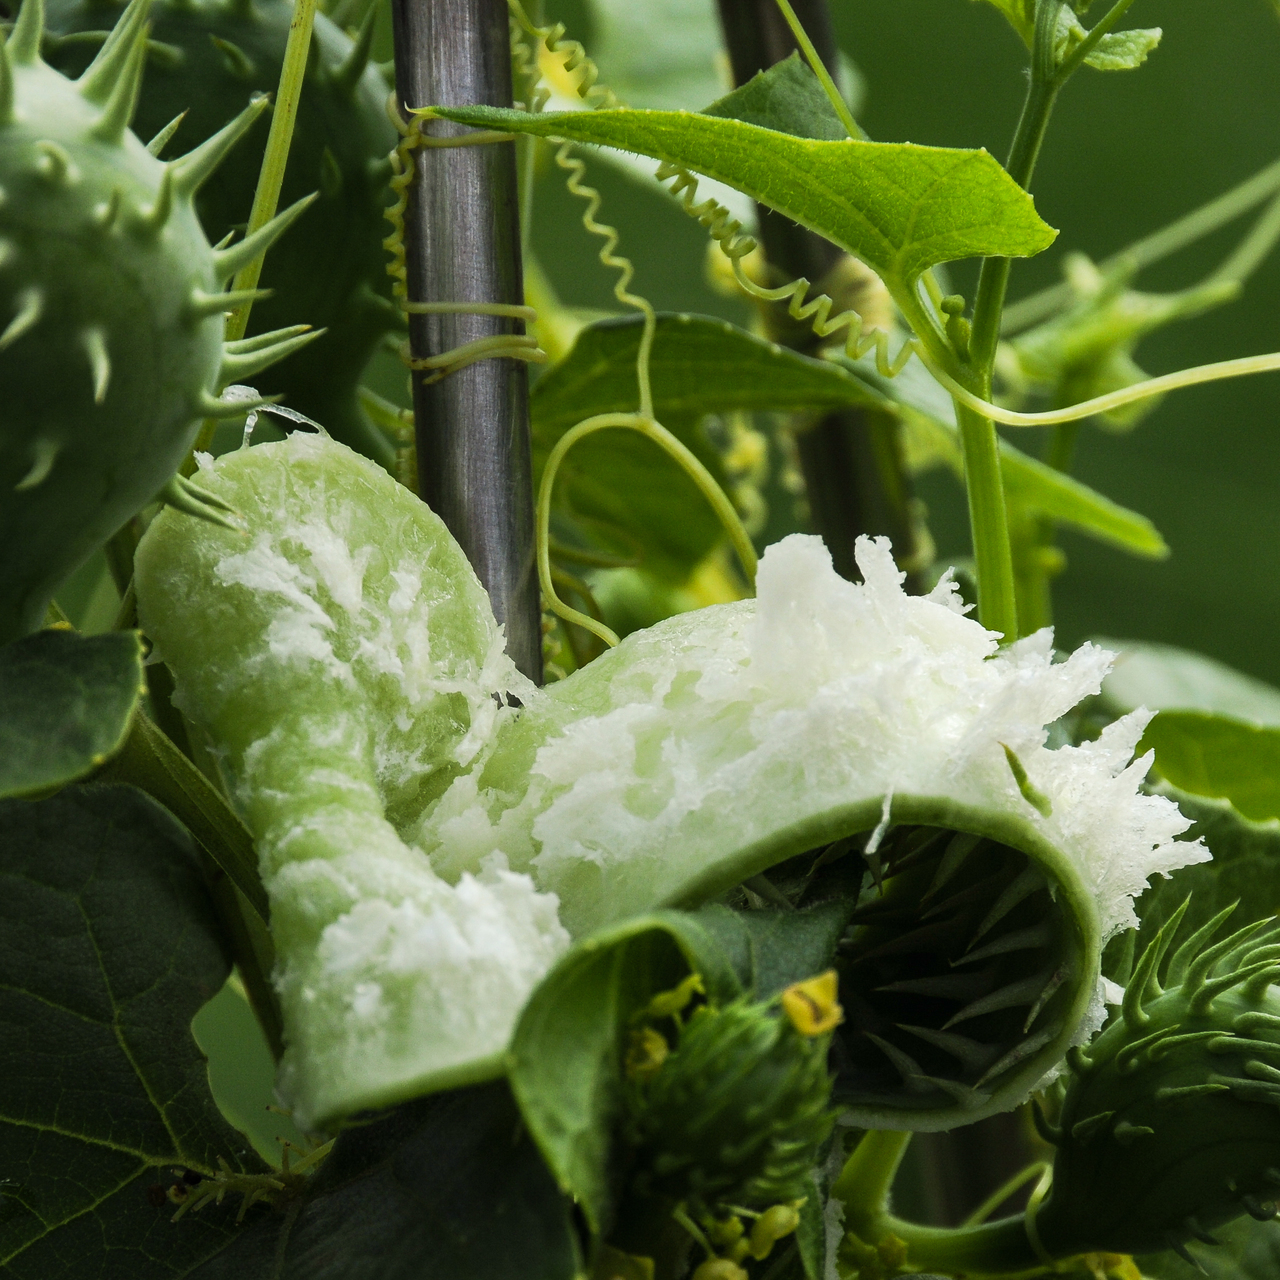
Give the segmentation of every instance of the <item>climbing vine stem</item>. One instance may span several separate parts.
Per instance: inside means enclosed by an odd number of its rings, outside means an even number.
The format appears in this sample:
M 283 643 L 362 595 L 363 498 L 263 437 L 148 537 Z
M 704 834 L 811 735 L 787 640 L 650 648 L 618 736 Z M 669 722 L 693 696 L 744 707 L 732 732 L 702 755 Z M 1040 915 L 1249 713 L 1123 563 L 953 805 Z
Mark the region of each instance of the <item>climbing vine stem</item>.
M 978 580 L 979 616 L 984 625 L 1002 633 L 1007 642 L 1019 636 L 1014 572 L 996 430 L 992 421 L 958 400 L 956 407 L 963 449 L 973 548 Z M 1006 167 L 1018 185 L 1028 189 L 1061 81 L 1056 64 L 1056 33 L 1062 0 L 1037 0 L 1030 83 Z M 991 398 L 994 363 L 1010 269 L 1010 258 L 993 258 L 983 260 L 974 303 L 967 372 L 968 389 L 987 401 Z

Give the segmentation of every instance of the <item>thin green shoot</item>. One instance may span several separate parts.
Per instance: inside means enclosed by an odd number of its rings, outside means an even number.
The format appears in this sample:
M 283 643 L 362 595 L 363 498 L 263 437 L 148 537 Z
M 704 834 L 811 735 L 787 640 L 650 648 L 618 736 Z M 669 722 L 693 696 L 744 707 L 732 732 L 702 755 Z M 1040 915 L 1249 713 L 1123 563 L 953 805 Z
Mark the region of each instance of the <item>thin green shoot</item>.
M 817 77 L 832 106 L 851 139 L 865 140 L 866 135 L 854 118 L 848 106 L 788 0 L 776 0 L 777 5 L 812 70 Z
M 1127 264 L 1135 273 L 1168 257 L 1248 212 L 1280 191 L 1280 162 L 1279 158 L 1236 186 L 1157 231 L 1137 241 L 1100 262 L 1099 270 L 1105 274 Z M 1033 326 L 1065 306 L 1071 298 L 1070 286 L 1064 281 L 1019 300 L 1005 308 L 1001 326 L 1002 334 L 1009 335 Z
M 251 235 L 272 219 L 277 211 L 307 65 L 317 0 L 295 0 L 277 94 L 263 160 L 245 235 Z M 247 331 L 252 302 L 246 302 L 231 313 L 226 322 L 226 339 L 230 341 L 242 339 Z M 260 257 L 240 270 L 232 287 L 237 290 L 257 288 L 264 260 Z

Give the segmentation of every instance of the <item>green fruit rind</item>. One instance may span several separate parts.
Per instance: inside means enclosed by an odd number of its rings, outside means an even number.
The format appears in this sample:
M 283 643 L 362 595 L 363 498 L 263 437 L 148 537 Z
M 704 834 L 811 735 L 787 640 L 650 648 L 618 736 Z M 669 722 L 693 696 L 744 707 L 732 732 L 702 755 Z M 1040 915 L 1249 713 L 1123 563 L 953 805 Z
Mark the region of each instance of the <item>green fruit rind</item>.
M 1280 924 L 1260 921 L 1211 946 L 1208 942 L 1231 910 L 1227 910 L 1179 946 L 1163 974 L 1160 967 L 1182 915 L 1174 916 L 1151 944 L 1128 987 L 1120 1015 L 1073 1062 L 1058 1129 L 1049 1133 L 1058 1144 L 1052 1193 L 1032 1224 L 1044 1248 L 1055 1256 L 1098 1250 L 1140 1254 L 1178 1248 L 1247 1212 L 1264 1218 L 1273 1216 L 1280 1193 L 1280 991 L 1271 983 L 1280 976 Z
M 283 1087 L 309 1123 L 495 1071 L 523 1001 L 569 939 L 658 906 L 691 904 L 799 853 L 869 832 L 888 849 L 900 828 L 919 824 L 997 841 L 1014 875 L 977 930 L 982 938 L 1032 890 L 1056 917 L 1055 969 L 1036 990 L 992 992 L 995 1014 L 1019 1004 L 1015 1040 L 963 1081 L 924 1079 L 911 1058 L 886 1051 L 895 1089 L 863 1099 L 861 1124 L 945 1128 L 1016 1104 L 1067 1050 L 1101 1022 L 1097 957 L 1102 939 L 1132 919 L 1131 900 L 1150 874 L 1208 857 L 1201 844 L 1173 840 L 1188 824 L 1169 801 L 1137 791 L 1148 762 L 1128 763 L 1146 717 L 1119 720 L 1094 743 L 1048 751 L 1044 726 L 1098 687 L 1110 657 L 1090 645 L 1054 663 L 1047 633 L 1004 649 L 961 609 L 949 582 L 925 598 L 906 596 L 886 543 L 859 544 L 865 585 L 838 579 L 817 539 L 793 538 L 771 547 L 761 563 L 758 600 L 704 609 L 641 632 L 563 683 L 538 691 L 513 670 L 482 589 L 443 526 L 416 498 L 335 441 L 295 435 L 287 443 L 229 454 L 201 471 L 200 484 L 244 515 L 250 538 L 169 513 L 154 523 L 139 549 L 137 587 L 142 624 L 176 675 L 179 704 L 217 743 L 233 796 L 257 839 L 272 908 L 289 1045 Z M 448 960 L 443 939 L 466 918 L 478 932 Z M 1012 774 L 1006 750 L 1016 751 L 1024 777 Z M 978 1026 L 982 1008 L 957 1011 Z
M 0 495 L 0 538 L 7 549 L 0 568 L 0 643 L 38 629 L 58 583 L 160 490 L 187 453 L 201 417 L 235 413 L 212 394 L 223 383 L 222 315 L 230 304 L 221 290 L 239 246 L 219 254 L 209 247 L 192 206 L 194 194 L 266 104 L 252 105 L 205 146 L 167 165 L 154 158 L 128 128 L 140 85 L 146 45 L 146 0 L 135 0 L 80 81 L 71 82 L 41 62 L 42 6 L 29 0 L 0 55 Z M 260 253 L 289 222 L 287 213 L 255 242 Z

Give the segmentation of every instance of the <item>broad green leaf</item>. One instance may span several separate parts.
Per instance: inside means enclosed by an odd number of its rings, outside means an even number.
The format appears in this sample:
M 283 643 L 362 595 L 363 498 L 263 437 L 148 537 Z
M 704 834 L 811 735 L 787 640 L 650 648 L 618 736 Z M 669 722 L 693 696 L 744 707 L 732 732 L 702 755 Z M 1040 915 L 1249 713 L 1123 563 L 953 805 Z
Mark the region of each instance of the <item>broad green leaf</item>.
M 435 1095 L 344 1130 L 294 1213 L 263 1215 L 224 1253 L 186 1275 L 192 1280 L 458 1280 L 579 1280 L 582 1265 L 571 1214 L 523 1127 L 505 1081 Z
M 850 140 L 826 141 L 803 139 L 742 122 L 687 112 L 612 110 L 531 114 L 507 109 L 475 106 L 431 108 L 438 116 L 481 128 L 530 133 L 617 148 L 682 165 L 730 185 L 833 241 L 868 264 L 895 290 L 907 289 L 931 265 L 976 256 L 1028 257 L 1047 248 L 1057 234 L 1038 217 L 1031 199 L 985 150 L 964 150 Z
M 801 138 L 836 141 L 847 138 L 847 132 L 816 76 L 797 51 L 767 70 L 759 73 L 744 85 L 706 107 L 702 114 L 737 120 Z
M 208 1089 L 204 1060 L 190 1034 L 191 1017 L 222 986 L 230 967 L 194 850 L 183 829 L 152 800 L 130 787 L 73 786 L 44 802 L 0 801 L 0 1180 L 0 1273 L 8 1280 L 145 1280 L 181 1275 L 235 1238 L 236 1204 L 212 1205 L 174 1225 L 165 1190 L 181 1180 L 182 1169 L 213 1175 L 220 1159 L 245 1172 L 265 1168 L 219 1114 Z
M 950 400 L 922 367 L 913 361 L 893 380 L 881 378 L 869 363 L 805 357 L 715 318 L 665 313 L 658 317 L 651 363 L 655 413 L 669 425 L 711 412 L 876 407 L 903 414 L 910 453 L 920 468 L 940 462 L 962 476 L 962 456 Z M 660 540 L 649 551 L 688 567 L 720 539 L 720 530 L 679 468 L 649 442 L 610 431 L 590 437 L 568 455 L 557 489 L 563 507 L 614 525 L 642 549 L 650 537 Z M 640 336 L 640 320 L 627 317 L 584 328 L 570 356 L 538 381 L 531 398 L 536 472 L 559 437 L 580 419 L 598 413 L 630 411 L 636 407 L 635 362 Z M 1150 521 L 1002 441 L 1005 485 L 1013 500 L 1134 554 L 1160 559 L 1169 548 Z M 640 511 L 640 503 L 675 501 L 692 503 L 674 516 Z M 686 440 L 703 457 L 707 443 L 692 431 Z M 664 551 L 663 541 L 678 534 L 689 541 Z M 652 495 L 639 492 L 644 484 L 656 487 Z
M 1174 646 L 1142 641 L 1129 641 L 1100 637 L 1095 642 L 1119 653 L 1114 667 L 1103 683 L 1102 702 L 1115 717 L 1142 706 L 1154 711 L 1195 710 L 1257 725 L 1280 728 L 1280 690 L 1202 654 Z
M 1228 799 L 1243 816 L 1258 821 L 1280 817 L 1280 729 L 1255 725 L 1199 711 L 1165 711 L 1155 716 L 1138 749 L 1155 751 L 1155 768 L 1171 785 L 1195 795 Z
M 730 957 L 697 916 L 670 910 L 636 918 L 582 940 L 560 960 L 534 992 L 516 1029 L 509 1054 L 508 1077 L 526 1123 L 562 1189 L 578 1201 L 594 1229 L 608 1219 L 611 1191 L 607 1169 L 612 1129 L 620 1102 L 628 1016 L 657 992 L 673 987 L 690 971 L 701 973 L 710 998 L 725 1001 L 739 994 L 743 986 Z
M 0 797 L 37 795 L 88 775 L 121 749 L 145 686 L 142 668 L 142 644 L 138 632 L 117 632 L 89 637 L 64 629 L 47 629 L 0 648 Z

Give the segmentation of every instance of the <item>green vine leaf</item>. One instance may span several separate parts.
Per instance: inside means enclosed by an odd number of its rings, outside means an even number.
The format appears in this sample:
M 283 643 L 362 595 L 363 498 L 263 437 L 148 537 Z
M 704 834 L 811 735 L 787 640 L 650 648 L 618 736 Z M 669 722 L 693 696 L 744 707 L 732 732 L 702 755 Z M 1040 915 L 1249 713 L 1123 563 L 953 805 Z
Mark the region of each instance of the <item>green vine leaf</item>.
M 1175 787 L 1195 795 L 1228 799 L 1244 817 L 1257 821 L 1280 818 L 1280 729 L 1256 725 L 1200 711 L 1166 711 L 1159 713 L 1148 728 L 1138 750 L 1155 750 L 1155 769 Z
M 277 1280 L 282 1276 L 321 1280 L 576 1280 L 583 1271 L 570 1211 L 522 1126 L 507 1084 L 500 1081 L 437 1095 L 352 1126 L 339 1136 L 331 1153 L 291 1213 L 264 1215 L 226 1251 L 188 1275 L 190 1280 Z
M 786 59 L 759 73 L 744 85 L 706 107 L 702 115 L 733 119 L 797 137 L 820 140 L 839 141 L 847 137 L 846 130 L 814 73 L 796 50 Z
M 1085 59 L 1089 66 L 1102 71 L 1132 70 L 1141 65 L 1158 45 L 1162 36 L 1161 28 L 1127 30 L 1105 34 Z M 1033 46 L 1036 0 L 987 0 L 1002 13 L 1029 49 Z M 1064 4 L 1058 16 L 1057 53 L 1059 61 L 1070 55 L 1088 34 L 1072 6 Z
M 887 394 L 839 366 L 799 354 L 724 321 L 710 317 L 680 313 L 660 313 L 650 360 L 655 414 L 661 420 L 737 410 L 759 411 L 850 406 L 884 407 L 892 403 Z M 634 411 L 636 404 L 635 362 L 641 334 L 641 318 L 626 316 L 584 327 L 568 357 L 538 380 L 530 397 L 536 447 L 548 448 L 583 417 L 602 413 Z
M 41 631 L 0 648 L 0 797 L 34 796 L 87 776 L 122 748 L 145 686 L 142 667 L 142 644 L 138 632 L 116 632 L 88 637 L 63 628 Z
M 236 1204 L 210 1205 L 174 1225 L 166 1189 L 183 1185 L 183 1170 L 210 1176 L 224 1159 L 233 1169 L 255 1172 L 265 1168 L 218 1113 L 208 1088 L 204 1059 L 190 1033 L 191 1018 L 222 986 L 230 967 L 190 838 L 160 806 L 133 788 L 92 785 L 69 788 L 49 800 L 0 802 L 0 1139 L 0 1274 L 8 1280 L 151 1280 L 182 1275 L 235 1238 Z
M 881 409 L 900 415 L 905 428 L 908 459 L 916 471 L 942 463 L 962 478 L 962 455 L 950 400 L 920 365 L 910 364 L 894 379 L 881 378 L 868 363 L 806 357 L 716 318 L 667 312 L 658 316 L 651 365 L 655 413 L 717 473 L 719 466 L 703 435 L 688 424 L 707 413 L 860 407 Z M 587 439 L 567 456 L 556 488 L 560 508 L 603 523 L 621 533 L 620 546 L 638 547 L 652 566 L 672 565 L 673 577 L 687 571 L 718 542 L 723 533 L 681 470 L 650 443 L 622 432 L 602 432 Z M 588 415 L 635 410 L 635 362 L 641 331 L 640 320 L 625 316 L 585 327 L 568 357 L 538 381 L 531 396 L 535 473 L 561 435 Z M 1058 520 L 1130 553 L 1151 558 L 1167 557 L 1169 548 L 1151 521 L 1001 440 L 1003 475 L 1008 496 L 1028 510 Z
M 975 256 L 1026 257 L 1049 247 L 1057 234 L 1040 219 L 1031 199 L 987 152 L 851 140 L 823 141 L 799 138 L 739 121 L 689 112 L 610 110 L 532 114 L 499 107 L 432 107 L 439 117 L 480 128 L 526 133 L 612 147 L 679 164 L 730 185 L 831 240 L 872 267 L 896 294 L 907 289 L 932 265 Z

